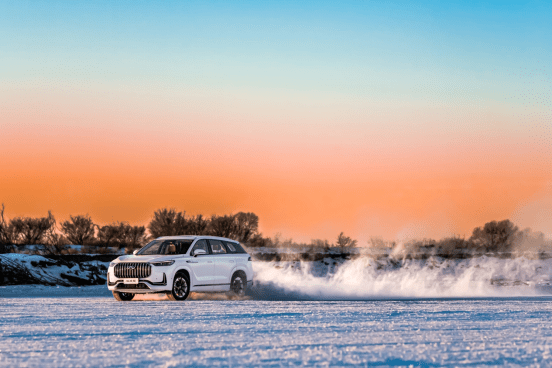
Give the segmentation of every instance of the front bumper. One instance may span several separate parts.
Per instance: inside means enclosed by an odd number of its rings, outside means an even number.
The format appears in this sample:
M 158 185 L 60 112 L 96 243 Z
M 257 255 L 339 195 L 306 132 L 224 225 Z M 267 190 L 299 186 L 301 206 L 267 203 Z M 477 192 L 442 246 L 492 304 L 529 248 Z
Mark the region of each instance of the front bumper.
M 153 281 L 152 279 L 154 275 L 150 276 L 151 277 L 145 279 L 139 278 L 138 280 L 138 284 L 125 284 L 124 279 L 120 278 L 116 278 L 111 272 L 108 272 L 107 277 L 107 286 L 110 291 L 116 291 L 132 293 L 155 293 L 164 292 L 171 289 L 168 286 L 166 273 L 162 273 L 162 281 Z

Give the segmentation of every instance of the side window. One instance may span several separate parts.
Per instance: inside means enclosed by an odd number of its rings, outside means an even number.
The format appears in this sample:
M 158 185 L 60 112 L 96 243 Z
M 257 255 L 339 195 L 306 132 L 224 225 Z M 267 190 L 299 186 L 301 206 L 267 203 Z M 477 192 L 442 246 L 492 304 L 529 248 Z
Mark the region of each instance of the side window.
M 236 249 L 233 243 L 229 242 L 224 242 L 224 243 L 226 246 L 230 254 L 231 253 L 236 253 Z
M 209 254 L 209 251 L 208 246 L 206 240 L 202 239 L 200 240 L 198 240 L 195 245 L 191 254 L 191 255 L 195 255 L 194 254 L 197 249 L 201 249 L 205 250 L 206 253 Z
M 246 253 L 246 252 L 241 245 L 242 244 L 236 243 L 232 243 L 232 244 L 236 249 L 236 253 Z
M 175 243 L 177 242 L 173 241 L 167 241 L 163 243 L 164 247 L 162 255 L 163 254 L 177 254 L 177 248 Z
M 177 250 L 177 254 L 186 254 L 192 242 L 191 240 L 185 240 L 181 241 L 178 241 L 176 245 Z
M 226 250 L 222 242 L 218 240 L 209 240 L 209 241 L 211 248 L 213 254 L 225 254 L 226 252 Z

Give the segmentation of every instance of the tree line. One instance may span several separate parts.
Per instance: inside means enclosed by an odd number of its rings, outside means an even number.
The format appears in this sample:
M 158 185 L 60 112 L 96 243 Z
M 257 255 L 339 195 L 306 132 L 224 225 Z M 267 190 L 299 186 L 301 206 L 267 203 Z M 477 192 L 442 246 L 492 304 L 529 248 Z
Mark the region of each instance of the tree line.
M 89 215 L 70 215 L 69 219 L 58 224 L 50 211 L 45 217 L 17 217 L 7 220 L 4 216 L 4 204 L 0 210 L 0 252 L 6 252 L 15 250 L 26 245 L 41 245 L 46 253 L 61 254 L 71 245 L 82 245 L 86 251 L 101 252 L 108 252 L 113 248 L 124 249 L 128 252 L 141 247 L 150 240 L 161 236 L 182 235 L 211 235 L 232 238 L 243 243 L 247 243 L 261 237 L 258 231 L 258 216 L 250 212 L 239 212 L 235 214 L 223 215 L 214 215 L 207 217 L 200 215 L 188 217 L 184 211 L 180 212 L 174 209 L 160 209 L 155 211 L 152 219 L 147 226 L 133 226 L 126 222 L 116 222 L 102 226 L 93 222 Z
M 461 237 L 457 236 L 449 237 L 439 240 L 428 239 L 416 240 L 410 240 L 400 244 L 396 242 L 386 242 L 377 238 L 372 238 L 368 243 L 374 247 L 387 247 L 402 253 L 406 255 L 414 253 L 431 253 L 443 256 L 449 256 L 453 257 L 468 253 L 501 253 L 524 252 L 528 251 L 533 252 L 541 252 L 550 253 L 552 250 L 552 240 L 547 238 L 544 233 L 526 228 L 522 230 L 509 220 L 507 219 L 500 221 L 493 221 L 487 222 L 484 226 L 476 227 L 469 238 Z
M 89 215 L 76 215 L 58 224 L 50 211 L 44 218 L 16 217 L 6 221 L 4 214 L 4 204 L 0 210 L 0 253 L 13 251 L 26 245 L 43 245 L 45 253 L 62 254 L 71 244 L 83 246 L 83 252 L 110 252 L 113 248 L 125 249 L 127 253 L 141 247 L 151 240 L 161 236 L 184 235 L 211 235 L 225 237 L 240 241 L 249 247 L 273 247 L 322 249 L 339 248 L 352 248 L 358 246 L 358 241 L 341 232 L 334 242 L 315 238 L 308 243 L 298 243 L 290 239 L 281 239 L 281 235 L 277 234 L 273 237 L 265 237 L 258 231 L 259 219 L 256 214 L 249 212 L 239 212 L 235 214 L 204 216 L 203 215 L 187 216 L 185 212 L 166 208 L 156 210 L 147 226 L 135 226 L 125 222 L 116 222 L 105 225 L 95 224 Z M 551 251 L 552 241 L 541 232 L 535 232 L 530 229 L 521 230 L 509 220 L 487 222 L 484 226 L 475 228 L 469 238 L 461 237 L 449 237 L 437 241 L 432 239 L 412 240 L 403 243 L 387 242 L 379 238 L 371 238 L 366 246 L 376 248 L 389 248 L 407 253 L 420 252 L 453 255 L 467 252 L 490 253 L 520 251 Z

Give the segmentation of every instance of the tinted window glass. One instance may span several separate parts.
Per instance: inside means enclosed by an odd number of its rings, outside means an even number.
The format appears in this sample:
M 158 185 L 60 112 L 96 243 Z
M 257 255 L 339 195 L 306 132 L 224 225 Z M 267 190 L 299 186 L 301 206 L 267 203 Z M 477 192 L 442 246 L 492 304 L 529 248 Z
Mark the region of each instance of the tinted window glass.
M 163 241 L 161 240 L 154 240 L 146 245 L 146 246 L 139 251 L 138 254 L 143 255 L 150 255 L 159 254 L 160 250 L 164 247 L 162 247 Z
M 239 243 L 229 242 L 227 242 L 227 244 L 231 244 L 236 250 L 235 253 L 246 253 L 246 252 L 243 248 Z
M 221 241 L 217 240 L 209 240 L 209 241 L 211 248 L 213 254 L 224 254 L 226 253 L 226 249 Z
M 202 239 L 197 241 L 194 247 L 193 252 L 198 249 L 202 249 L 205 250 L 206 253 L 209 254 L 209 251 L 208 246 L 206 240 Z
M 177 254 L 177 250 L 176 241 L 172 240 L 170 241 L 165 241 L 160 249 L 160 254 Z
M 236 253 L 236 249 L 234 245 L 232 244 L 234 243 L 229 242 L 225 242 L 225 244 L 230 254 L 231 253 Z
M 177 250 L 177 254 L 186 254 L 189 248 L 193 241 L 194 240 L 181 240 L 183 241 L 178 241 L 176 245 Z

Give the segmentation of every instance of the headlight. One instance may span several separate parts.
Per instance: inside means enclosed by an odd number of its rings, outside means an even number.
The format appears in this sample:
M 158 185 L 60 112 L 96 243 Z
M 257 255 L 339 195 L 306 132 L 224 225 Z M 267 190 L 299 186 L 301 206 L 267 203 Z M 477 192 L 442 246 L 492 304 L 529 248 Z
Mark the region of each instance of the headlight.
M 175 261 L 173 260 L 168 260 L 170 261 L 154 262 L 150 263 L 154 266 L 162 267 L 163 266 L 169 266 L 173 264 L 174 264 Z

